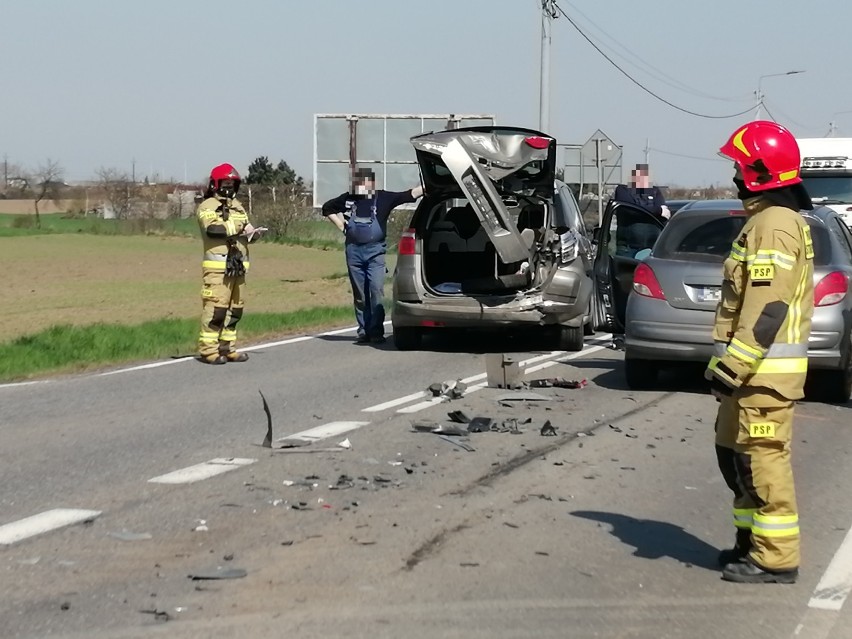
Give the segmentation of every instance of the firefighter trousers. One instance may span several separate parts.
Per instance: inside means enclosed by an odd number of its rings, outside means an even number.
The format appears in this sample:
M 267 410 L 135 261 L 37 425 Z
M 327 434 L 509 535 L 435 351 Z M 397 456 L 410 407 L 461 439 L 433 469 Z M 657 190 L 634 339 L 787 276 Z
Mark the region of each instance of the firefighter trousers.
M 747 387 L 736 390 L 732 396 L 721 400 L 716 425 L 716 452 L 720 470 L 726 483 L 734 494 L 733 517 L 739 540 L 744 530 L 751 530 L 749 558 L 758 566 L 768 571 L 784 571 L 798 568 L 800 561 L 800 541 L 798 515 L 791 463 L 791 443 L 794 412 L 794 402 L 768 389 Z
M 223 271 L 204 269 L 203 276 L 201 330 L 200 329 L 198 352 L 201 357 L 205 358 L 232 353 L 237 336 L 236 328 L 243 314 L 243 291 L 245 284 L 245 277 L 226 277 Z

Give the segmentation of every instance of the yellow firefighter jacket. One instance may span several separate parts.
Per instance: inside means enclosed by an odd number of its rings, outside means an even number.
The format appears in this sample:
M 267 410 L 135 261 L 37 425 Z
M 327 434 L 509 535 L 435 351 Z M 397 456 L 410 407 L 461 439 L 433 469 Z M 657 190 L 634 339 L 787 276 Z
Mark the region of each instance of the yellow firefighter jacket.
M 715 378 L 734 389 L 743 386 L 769 388 L 790 400 L 802 399 L 807 367 L 807 352 L 813 309 L 813 244 L 807 223 L 799 213 L 788 208 L 771 205 L 760 197 L 745 201 L 745 209 L 750 215 L 724 264 L 724 277 L 720 302 L 717 308 L 714 329 L 716 352 L 708 367 L 708 378 Z
M 236 199 L 225 200 L 215 197 L 209 197 L 199 204 L 196 215 L 201 231 L 204 253 L 202 265 L 203 269 L 225 272 L 229 247 L 242 255 L 246 272 L 249 268 L 249 255 L 248 244 L 246 236 L 240 234 L 248 223 L 247 215 L 241 203 Z

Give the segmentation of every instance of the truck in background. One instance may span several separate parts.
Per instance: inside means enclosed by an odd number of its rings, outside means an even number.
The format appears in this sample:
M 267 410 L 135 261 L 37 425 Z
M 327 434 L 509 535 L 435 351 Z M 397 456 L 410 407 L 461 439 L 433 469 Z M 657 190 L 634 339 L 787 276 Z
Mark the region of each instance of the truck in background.
M 801 175 L 803 182 L 815 205 L 824 205 L 834 210 L 847 225 L 852 228 L 852 138 L 799 138 L 798 142 L 802 160 Z

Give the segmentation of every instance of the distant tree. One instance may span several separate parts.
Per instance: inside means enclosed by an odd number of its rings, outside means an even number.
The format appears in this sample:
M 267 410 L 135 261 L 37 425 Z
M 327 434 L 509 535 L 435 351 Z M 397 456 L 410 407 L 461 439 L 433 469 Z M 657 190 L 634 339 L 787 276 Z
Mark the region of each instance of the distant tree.
M 22 178 L 24 182 L 24 189 L 29 192 L 30 196 L 33 201 L 37 228 L 41 228 L 39 204 L 43 201 L 50 201 L 55 202 L 59 199 L 61 190 L 64 185 L 63 180 L 63 170 L 59 163 L 48 158 L 44 163 L 39 165 L 35 170 L 25 173 Z
M 138 194 L 138 186 L 125 171 L 114 168 L 101 167 L 96 173 L 103 193 L 105 205 L 109 207 L 117 219 L 127 219 L 132 212 L 134 200 Z
M 249 166 L 248 172 L 245 182 L 249 185 L 258 185 L 278 187 L 283 186 L 294 186 L 301 189 L 304 183 L 303 179 L 290 167 L 286 161 L 280 160 L 277 165 L 273 165 L 269 160 L 267 156 L 260 156 L 253 161 Z

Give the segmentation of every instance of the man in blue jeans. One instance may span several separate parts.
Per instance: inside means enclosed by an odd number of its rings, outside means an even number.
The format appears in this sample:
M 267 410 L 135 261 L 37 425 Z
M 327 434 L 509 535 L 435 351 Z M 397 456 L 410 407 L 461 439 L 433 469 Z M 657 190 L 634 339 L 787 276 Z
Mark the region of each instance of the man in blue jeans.
M 403 204 L 414 202 L 423 195 L 422 185 L 406 191 L 394 192 L 375 189 L 375 176 L 371 169 L 357 169 L 353 175 L 352 190 L 328 201 L 322 205 L 322 214 L 332 221 L 345 236 L 345 247 L 347 267 L 353 294 L 358 331 L 356 343 L 384 343 L 384 319 L 385 315 L 383 301 L 384 289 L 387 222 L 393 209 Z

